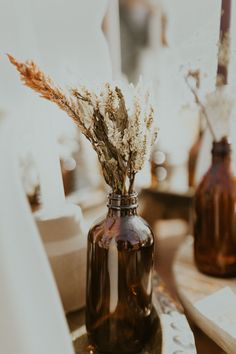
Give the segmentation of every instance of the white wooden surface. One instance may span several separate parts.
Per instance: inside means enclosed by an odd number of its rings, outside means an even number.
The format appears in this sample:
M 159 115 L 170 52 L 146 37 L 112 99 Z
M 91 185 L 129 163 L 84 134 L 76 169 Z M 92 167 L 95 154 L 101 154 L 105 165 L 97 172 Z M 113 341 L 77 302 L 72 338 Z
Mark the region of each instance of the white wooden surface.
M 180 247 L 177 252 L 173 268 L 173 271 L 177 289 L 181 301 L 185 309 L 189 316 L 195 323 L 198 326 L 214 341 L 224 350 L 228 353 L 232 354 L 236 354 L 236 338 L 225 332 L 216 324 L 207 318 L 201 313 L 198 310 L 194 305 L 198 301 L 203 299 L 208 296 L 225 287 L 230 287 L 236 294 L 236 278 L 232 279 L 222 279 L 210 277 L 200 273 L 195 266 L 193 258 L 193 242 L 192 238 L 188 238 Z

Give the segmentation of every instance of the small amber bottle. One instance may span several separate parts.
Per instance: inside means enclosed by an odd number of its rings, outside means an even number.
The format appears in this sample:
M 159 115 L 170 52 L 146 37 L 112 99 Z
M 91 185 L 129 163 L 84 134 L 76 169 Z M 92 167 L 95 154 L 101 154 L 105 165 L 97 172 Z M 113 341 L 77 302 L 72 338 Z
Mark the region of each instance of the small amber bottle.
M 195 200 L 195 214 L 194 237 L 194 249 L 195 263 L 200 271 L 209 275 L 221 277 L 228 277 L 236 275 L 236 234 L 234 218 L 235 216 L 235 203 L 236 197 L 234 180 L 230 169 L 231 161 L 231 148 L 227 138 L 223 137 L 219 142 L 213 142 L 212 155 L 212 164 L 210 168 L 203 178 L 196 191 Z
M 153 259 L 154 237 L 149 227 L 143 219 L 137 215 L 137 194 L 124 195 L 110 194 L 108 202 L 108 213 L 105 219 L 96 224 L 90 231 L 88 237 L 87 276 L 86 315 L 86 326 L 90 342 L 102 353 L 139 353 L 150 337 L 152 324 L 152 275 Z

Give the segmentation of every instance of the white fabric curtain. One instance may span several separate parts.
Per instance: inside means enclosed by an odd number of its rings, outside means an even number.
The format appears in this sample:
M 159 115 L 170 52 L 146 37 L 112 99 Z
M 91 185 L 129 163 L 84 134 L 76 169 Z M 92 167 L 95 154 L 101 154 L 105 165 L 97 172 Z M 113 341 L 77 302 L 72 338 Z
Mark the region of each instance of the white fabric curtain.
M 1 122 L 0 127 L 0 159 L 2 167 L 0 177 L 0 193 L 1 197 L 0 206 L 0 282 L 1 286 L 0 301 L 0 352 L 6 354 L 73 354 L 73 350 L 71 340 L 62 307 L 46 255 L 34 222 L 20 181 L 19 168 L 16 158 L 16 152 L 17 146 L 13 127 L 7 122 Z

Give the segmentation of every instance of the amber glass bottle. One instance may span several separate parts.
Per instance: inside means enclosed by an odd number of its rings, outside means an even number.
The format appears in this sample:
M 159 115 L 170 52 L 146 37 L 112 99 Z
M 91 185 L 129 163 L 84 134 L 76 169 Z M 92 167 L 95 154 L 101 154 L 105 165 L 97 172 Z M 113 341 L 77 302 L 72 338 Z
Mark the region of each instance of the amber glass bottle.
M 195 200 L 195 212 L 196 216 L 194 230 L 194 252 L 196 265 L 200 271 L 209 275 L 223 277 L 227 277 L 236 275 L 236 233 L 234 220 L 235 192 L 235 187 L 232 174 L 230 168 L 230 145 L 225 137 L 218 142 L 214 142 L 212 150 L 212 165 L 202 180 L 196 191 Z
M 89 338 L 92 344 L 103 353 L 138 353 L 149 339 L 152 325 L 152 283 L 152 275 L 154 238 L 152 232 L 143 219 L 137 215 L 137 194 L 123 196 L 115 194 L 110 194 L 108 204 L 108 213 L 105 219 L 94 226 L 90 231 L 88 237 L 87 277 L 86 312 L 86 325 Z

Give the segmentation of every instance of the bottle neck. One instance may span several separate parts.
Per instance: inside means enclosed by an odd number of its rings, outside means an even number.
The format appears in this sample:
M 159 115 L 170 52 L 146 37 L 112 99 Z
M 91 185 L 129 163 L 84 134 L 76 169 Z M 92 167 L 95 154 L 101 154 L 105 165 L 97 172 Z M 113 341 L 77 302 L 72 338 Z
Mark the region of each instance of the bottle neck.
M 226 138 L 222 138 L 219 142 L 213 142 L 212 151 L 212 163 L 213 165 L 218 164 L 222 164 L 230 165 L 231 157 L 231 145 Z
M 125 195 L 121 195 L 113 193 L 110 193 L 108 197 L 108 205 L 107 203 L 108 209 L 108 215 L 111 216 L 128 216 L 137 215 L 138 199 L 137 193 L 134 193 Z
M 223 157 L 218 155 L 214 155 L 213 157 L 212 155 L 212 164 L 215 165 L 220 163 L 223 164 L 230 165 L 231 160 L 230 157 L 231 156 L 223 156 Z

